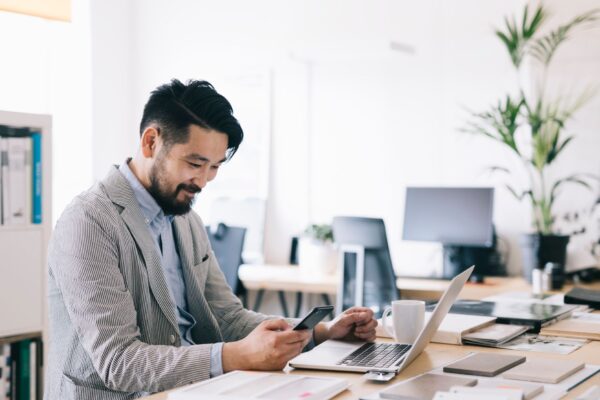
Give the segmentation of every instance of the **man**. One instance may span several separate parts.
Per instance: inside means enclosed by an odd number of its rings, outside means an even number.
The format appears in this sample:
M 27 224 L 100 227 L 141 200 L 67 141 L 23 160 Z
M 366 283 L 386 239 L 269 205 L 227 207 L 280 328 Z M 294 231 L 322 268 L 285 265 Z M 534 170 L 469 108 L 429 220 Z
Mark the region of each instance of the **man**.
M 190 209 L 195 197 L 216 175 L 221 165 L 234 155 L 243 138 L 243 133 L 228 101 L 205 81 L 191 81 L 187 84 L 175 80 L 154 90 L 145 108 L 140 128 L 141 140 L 138 154 L 118 167 L 112 167 L 104 180 L 80 195 L 66 208 L 55 228 L 49 250 L 50 353 L 47 371 L 46 399 L 130 399 L 216 376 L 237 369 L 280 370 L 312 341 L 316 344 L 331 338 L 374 340 L 376 323 L 370 310 L 365 308 L 350 309 L 328 324 L 319 324 L 313 331 L 293 331 L 285 321 L 246 310 L 227 285 L 212 252 L 202 220 Z

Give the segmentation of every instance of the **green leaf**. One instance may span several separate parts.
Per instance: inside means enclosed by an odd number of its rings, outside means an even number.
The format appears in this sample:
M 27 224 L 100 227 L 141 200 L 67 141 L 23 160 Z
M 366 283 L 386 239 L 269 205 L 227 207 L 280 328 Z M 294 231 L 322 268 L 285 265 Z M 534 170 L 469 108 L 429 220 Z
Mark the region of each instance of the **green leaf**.
M 552 31 L 545 36 L 536 40 L 524 51 L 537 59 L 545 65 L 549 65 L 558 47 L 567 39 L 569 34 L 574 28 L 587 23 L 592 23 L 596 21 L 600 18 L 600 10 L 595 9 L 576 17 L 567 24 L 559 26 L 556 30 Z
M 533 203 L 535 203 L 535 200 L 533 196 L 533 192 L 530 190 L 526 190 L 518 194 L 516 190 L 509 185 L 507 183 L 505 186 L 510 193 L 518 200 L 521 201 L 527 196 L 531 198 Z
M 490 173 L 502 172 L 507 174 L 511 174 L 511 172 L 508 168 L 500 166 L 490 166 L 486 168 L 486 172 L 487 171 Z
M 543 6 L 540 4 L 536 10 L 534 16 L 531 21 L 529 27 L 525 27 L 525 23 L 528 10 L 528 8 L 526 5 L 523 22 L 524 20 L 523 36 L 528 39 L 532 37 L 537 31 L 537 30 L 547 18 L 547 14 Z
M 520 157 L 521 155 L 516 142 L 515 133 L 519 127 L 518 118 L 521 112 L 521 109 L 524 103 L 523 99 L 512 99 L 508 94 L 503 101 L 498 101 L 497 105 L 493 106 L 487 111 L 480 113 L 471 113 L 474 121 L 469 122 L 467 127 L 462 131 L 484 135 L 500 142 L 506 145 Z
M 548 155 L 547 164 L 550 164 L 562 151 L 570 141 L 574 138 L 573 136 L 569 137 L 563 141 L 560 145 L 557 145 L 557 143 L 559 135 L 556 135 L 556 140 L 551 151 L 550 151 Z
M 571 183 L 583 186 L 589 190 L 593 190 L 592 185 L 584 179 L 585 177 L 590 178 L 592 177 L 588 174 L 575 174 L 562 178 L 556 181 L 552 187 L 550 194 L 550 198 L 549 202 L 551 206 L 556 198 L 558 194 L 558 189 L 563 185 L 567 183 Z

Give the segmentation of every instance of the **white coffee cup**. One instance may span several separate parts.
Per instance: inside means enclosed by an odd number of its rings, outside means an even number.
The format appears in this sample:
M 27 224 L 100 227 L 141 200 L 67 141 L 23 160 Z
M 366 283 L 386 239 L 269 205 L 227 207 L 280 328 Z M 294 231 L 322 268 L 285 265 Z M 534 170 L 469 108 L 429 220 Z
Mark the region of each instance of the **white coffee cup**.
M 416 340 L 422 329 L 424 324 L 425 308 L 425 302 L 418 300 L 397 300 L 392 302 L 390 306 L 386 307 L 382 316 L 382 324 L 383 328 L 387 334 L 394 338 L 396 342 L 406 344 L 412 344 Z M 388 318 L 391 313 L 392 320 L 392 327 L 388 325 Z

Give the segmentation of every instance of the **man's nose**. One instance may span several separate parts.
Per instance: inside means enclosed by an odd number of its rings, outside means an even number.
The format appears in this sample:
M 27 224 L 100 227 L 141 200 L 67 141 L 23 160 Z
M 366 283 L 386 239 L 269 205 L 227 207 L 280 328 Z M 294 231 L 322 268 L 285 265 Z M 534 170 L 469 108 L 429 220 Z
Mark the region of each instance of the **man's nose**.
M 192 180 L 192 183 L 200 188 L 204 188 L 206 185 L 208 181 L 208 169 L 201 169 L 198 174 L 195 175 Z

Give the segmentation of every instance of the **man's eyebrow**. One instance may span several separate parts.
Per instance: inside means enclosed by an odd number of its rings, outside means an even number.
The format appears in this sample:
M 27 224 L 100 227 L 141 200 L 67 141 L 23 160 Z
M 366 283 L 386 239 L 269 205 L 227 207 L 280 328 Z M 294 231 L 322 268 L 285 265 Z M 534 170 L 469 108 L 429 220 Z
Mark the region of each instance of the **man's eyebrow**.
M 196 153 L 191 153 L 186 156 L 187 159 L 191 159 L 205 162 L 209 162 L 212 161 L 208 158 L 200 154 Z M 219 164 L 224 162 L 228 159 L 226 157 L 216 162 L 216 164 Z

